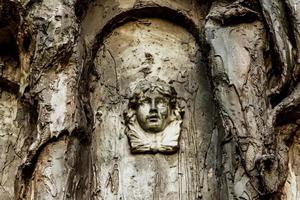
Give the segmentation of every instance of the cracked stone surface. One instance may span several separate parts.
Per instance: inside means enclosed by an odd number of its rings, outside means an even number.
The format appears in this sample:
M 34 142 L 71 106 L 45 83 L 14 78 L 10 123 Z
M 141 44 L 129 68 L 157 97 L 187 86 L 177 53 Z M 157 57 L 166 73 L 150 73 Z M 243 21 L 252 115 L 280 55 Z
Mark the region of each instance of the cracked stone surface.
M 300 80 L 300 0 L 218 0 L 212 1 L 180 0 L 0 0 L 0 200 L 79 199 L 213 199 L 228 200 L 237 199 L 298 200 L 300 196 L 299 172 Z M 176 89 L 182 122 L 176 150 L 157 154 L 158 145 L 152 145 L 156 151 L 139 154 L 130 151 L 124 115 L 129 101 L 126 91 L 130 84 L 157 77 Z

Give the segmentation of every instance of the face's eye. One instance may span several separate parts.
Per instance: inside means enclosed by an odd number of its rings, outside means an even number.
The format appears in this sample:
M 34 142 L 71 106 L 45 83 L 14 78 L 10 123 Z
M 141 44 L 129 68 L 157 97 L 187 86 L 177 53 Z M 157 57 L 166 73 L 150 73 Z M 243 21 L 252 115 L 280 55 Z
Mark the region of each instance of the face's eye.
M 150 104 L 151 103 L 151 99 L 147 97 L 143 97 L 139 99 L 141 100 L 138 101 L 139 106 L 140 105 Z
M 167 105 L 168 104 L 168 100 L 163 98 L 157 98 L 156 100 L 156 104 L 166 104 Z
M 169 106 L 169 101 L 168 100 L 163 98 L 160 98 L 156 100 L 157 107 L 160 109 L 167 109 Z

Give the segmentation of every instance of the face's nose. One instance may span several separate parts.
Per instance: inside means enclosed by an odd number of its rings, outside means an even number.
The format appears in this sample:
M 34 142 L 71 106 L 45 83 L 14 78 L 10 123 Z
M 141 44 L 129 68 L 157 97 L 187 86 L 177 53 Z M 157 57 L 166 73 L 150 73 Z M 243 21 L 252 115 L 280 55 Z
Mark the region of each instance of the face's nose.
M 151 103 L 150 107 L 151 105 L 150 109 L 150 113 L 157 113 L 158 111 L 157 110 L 157 106 L 154 98 L 152 100 L 151 98 Z

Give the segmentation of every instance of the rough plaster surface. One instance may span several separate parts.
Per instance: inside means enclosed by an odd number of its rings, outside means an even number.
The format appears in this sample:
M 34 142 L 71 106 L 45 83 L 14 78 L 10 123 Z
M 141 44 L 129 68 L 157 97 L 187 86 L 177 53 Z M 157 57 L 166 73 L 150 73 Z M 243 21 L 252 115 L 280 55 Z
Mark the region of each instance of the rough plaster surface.
M 267 120 L 267 110 L 268 104 L 263 96 L 266 97 L 266 85 L 264 60 L 262 56 L 264 48 L 265 35 L 263 31 L 261 23 L 257 23 L 221 28 L 208 22 L 206 26 L 207 34 L 212 47 L 212 77 L 215 81 L 215 95 L 222 109 L 221 114 L 223 116 L 224 126 L 232 126 L 237 130 L 233 134 L 234 140 L 243 155 L 245 164 L 245 169 L 237 169 L 236 175 L 233 175 L 235 180 L 234 190 L 237 197 L 244 198 L 251 195 L 246 191 L 242 191 L 247 187 L 253 189 L 251 183 L 253 180 L 246 181 L 247 177 L 242 173 L 250 173 L 255 170 L 255 160 L 262 154 L 263 142 L 263 137 L 267 132 L 268 127 L 263 126 Z M 241 56 L 235 57 L 238 53 Z M 254 55 L 256 59 L 253 60 Z

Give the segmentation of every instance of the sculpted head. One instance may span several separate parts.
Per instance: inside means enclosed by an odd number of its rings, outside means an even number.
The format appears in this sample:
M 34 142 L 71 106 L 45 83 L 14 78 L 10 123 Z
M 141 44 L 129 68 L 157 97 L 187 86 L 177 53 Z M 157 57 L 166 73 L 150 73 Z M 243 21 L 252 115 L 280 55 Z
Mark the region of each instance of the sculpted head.
M 179 140 L 181 128 L 183 112 L 182 108 L 179 107 L 177 100 L 177 94 L 174 88 L 162 80 L 156 79 L 153 81 L 145 80 L 135 83 L 134 87 L 130 87 L 128 91 L 129 92 L 128 96 L 129 100 L 128 108 L 125 113 L 125 123 L 127 127 L 125 130 L 126 135 L 128 136 L 131 152 L 136 153 L 175 153 L 179 148 Z
M 137 122 L 144 131 L 151 133 L 157 133 L 163 131 L 167 127 L 170 122 L 174 120 L 174 110 L 176 107 L 176 93 L 175 89 L 163 81 L 149 81 L 145 80 L 138 83 L 134 89 L 129 99 L 129 110 L 131 110 L 136 117 Z

